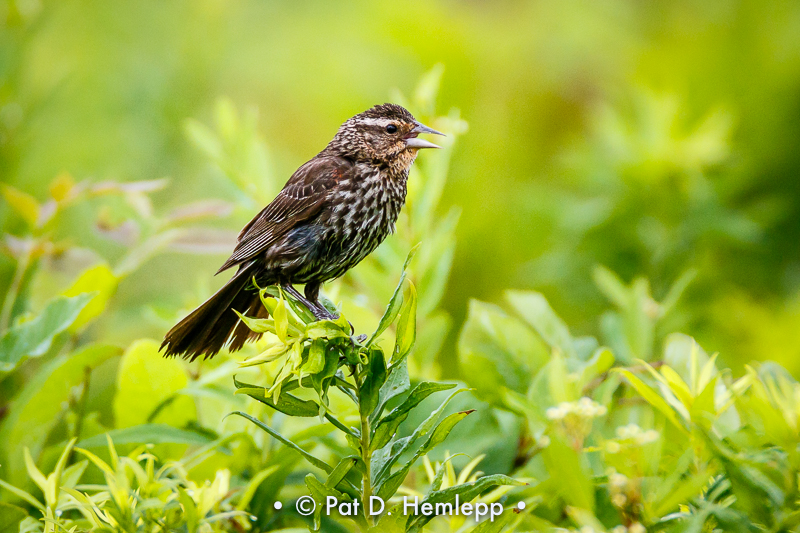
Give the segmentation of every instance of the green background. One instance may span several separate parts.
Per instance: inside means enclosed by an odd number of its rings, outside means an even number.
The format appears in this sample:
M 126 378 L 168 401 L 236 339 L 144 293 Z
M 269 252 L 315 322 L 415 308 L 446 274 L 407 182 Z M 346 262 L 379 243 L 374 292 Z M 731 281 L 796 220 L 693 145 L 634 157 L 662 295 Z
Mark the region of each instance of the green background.
M 462 208 L 455 260 L 443 305 L 454 318 L 453 340 L 471 297 L 500 302 L 501 289 L 540 289 L 577 334 L 595 334 L 601 326 L 595 317 L 609 305 L 591 280 L 595 265 L 605 264 L 627 281 L 640 274 L 650 279 L 656 299 L 686 270 L 697 269 L 672 322 L 734 368 L 753 359 L 777 359 L 796 373 L 800 348 L 800 149 L 800 4 L 789 2 L 523 2 L 519 1 L 287 2 L 41 2 L 27 0 L 0 5 L 0 173 L 2 180 L 42 200 L 53 177 L 67 171 L 77 181 L 170 179 L 171 186 L 153 196 L 157 210 L 212 196 L 229 200 L 234 194 L 183 133 L 187 117 L 211 123 L 216 100 L 227 96 L 238 109 L 258 108 L 257 130 L 268 146 L 268 163 L 280 182 L 327 143 L 342 120 L 390 97 L 393 87 L 409 93 L 420 76 L 439 63 L 445 68 L 438 100 L 440 112 L 456 106 L 471 127 L 457 144 L 442 205 Z M 163 334 L 163 323 L 146 319 L 150 305 L 175 312 L 191 290 L 205 293 L 223 280 L 209 278 L 226 256 L 223 248 L 215 256 L 160 255 L 121 283 L 108 320 L 94 326 L 86 335 L 120 344 Z M 260 208 L 255 202 L 212 226 L 237 230 Z M 112 259 L 123 251 L 87 230 L 75 242 L 101 249 Z M 0 220 L 5 232 L 21 233 L 23 225 L 3 203 Z M 14 262 L 0 258 L 0 288 L 6 292 Z M 447 375 L 455 371 L 454 349 L 446 347 L 441 357 Z M 70 213 L 73 229 L 84 228 L 88 213 Z

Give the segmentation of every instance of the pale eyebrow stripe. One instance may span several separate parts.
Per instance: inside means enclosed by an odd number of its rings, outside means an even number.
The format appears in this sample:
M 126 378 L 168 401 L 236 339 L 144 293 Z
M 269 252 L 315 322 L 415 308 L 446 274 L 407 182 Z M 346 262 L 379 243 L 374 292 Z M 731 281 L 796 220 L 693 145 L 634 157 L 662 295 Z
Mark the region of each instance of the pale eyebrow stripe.
M 394 122 L 394 120 L 386 118 L 364 118 L 359 120 L 362 124 L 370 126 L 386 126 Z

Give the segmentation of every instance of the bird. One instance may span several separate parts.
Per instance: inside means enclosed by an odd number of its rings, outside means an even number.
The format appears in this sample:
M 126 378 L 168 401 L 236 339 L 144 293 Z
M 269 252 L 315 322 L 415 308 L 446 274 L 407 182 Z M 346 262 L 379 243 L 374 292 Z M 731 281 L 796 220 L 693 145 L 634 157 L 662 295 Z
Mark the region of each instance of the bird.
M 246 342 L 258 339 L 261 334 L 250 330 L 237 314 L 262 318 L 269 316 L 261 302 L 257 287 L 277 285 L 308 308 L 318 320 L 336 318 L 318 301 L 322 284 L 340 277 L 374 251 L 395 228 L 395 224 L 406 198 L 409 171 L 420 150 L 441 147 L 417 136 L 424 134 L 445 135 L 416 120 L 408 110 L 396 103 L 378 104 L 346 120 L 323 150 L 296 170 L 276 197 L 241 230 L 232 254 L 220 267 L 216 274 L 236 267 L 236 272 L 219 290 L 167 332 L 161 347 L 165 357 L 180 357 L 193 361 L 199 357 L 211 358 L 227 345 L 230 352 L 238 351 Z M 304 284 L 303 295 L 294 288 L 294 284 Z

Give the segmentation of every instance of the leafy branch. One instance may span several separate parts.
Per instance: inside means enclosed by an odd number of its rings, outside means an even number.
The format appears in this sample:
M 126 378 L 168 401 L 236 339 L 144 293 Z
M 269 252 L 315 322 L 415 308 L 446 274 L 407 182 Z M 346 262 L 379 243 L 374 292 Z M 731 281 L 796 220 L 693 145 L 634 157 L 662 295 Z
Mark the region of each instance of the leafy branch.
M 276 363 L 281 367 L 272 383 L 262 386 L 235 381 L 238 394 L 244 394 L 290 417 L 318 417 L 334 426 L 345 438 L 351 453 L 341 456 L 333 466 L 294 443 L 265 422 L 241 411 L 230 413 L 246 418 L 284 445 L 295 450 L 313 466 L 324 473 L 324 482 L 311 472 L 305 478 L 307 488 L 315 501 L 314 530 L 320 529 L 322 509 L 330 495 L 340 502 L 360 502 L 352 518 L 364 532 L 375 523 L 376 518 L 365 511 L 374 496 L 385 502 L 397 493 L 413 465 L 447 438 L 452 429 L 474 410 L 445 414 L 448 403 L 466 388 L 454 390 L 409 436 L 398 437 L 400 425 L 423 400 L 436 393 L 454 389 L 457 385 L 423 381 L 412 388 L 406 361 L 413 348 L 416 337 L 416 289 L 406 275 L 406 270 L 415 250 L 411 250 L 399 282 L 375 331 L 370 335 L 351 336 L 350 324 L 339 309 L 337 319 L 317 321 L 302 305 L 275 287 L 260 289 L 260 297 L 271 318 L 241 318 L 252 331 L 272 333 L 277 340 L 262 353 L 242 362 L 242 366 Z M 520 483 L 505 476 L 492 476 L 475 483 L 464 483 L 448 488 L 445 499 L 460 495 L 469 499 L 496 485 L 515 485 Z M 358 410 L 358 425 L 349 427 L 331 412 L 329 396 L 334 390 L 350 399 Z M 396 328 L 394 348 L 388 358 L 378 342 L 382 333 L 393 324 Z M 417 516 L 407 521 L 406 528 L 417 530 L 432 517 Z M 299 394 L 306 389 L 314 390 L 317 399 L 302 399 Z M 433 484 L 428 499 L 442 498 Z

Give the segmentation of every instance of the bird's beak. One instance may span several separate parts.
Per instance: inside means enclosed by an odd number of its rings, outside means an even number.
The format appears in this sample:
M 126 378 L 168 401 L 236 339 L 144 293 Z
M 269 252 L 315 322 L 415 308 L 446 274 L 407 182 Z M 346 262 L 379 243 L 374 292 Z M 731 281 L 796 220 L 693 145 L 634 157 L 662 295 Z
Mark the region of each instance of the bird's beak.
M 411 136 L 406 139 L 406 144 L 407 148 L 417 149 L 432 148 L 442 148 L 439 146 L 426 140 L 417 138 L 416 136 L 423 133 L 440 135 L 444 136 L 444 134 L 433 129 L 418 122 L 415 122 L 416 126 L 411 132 Z

